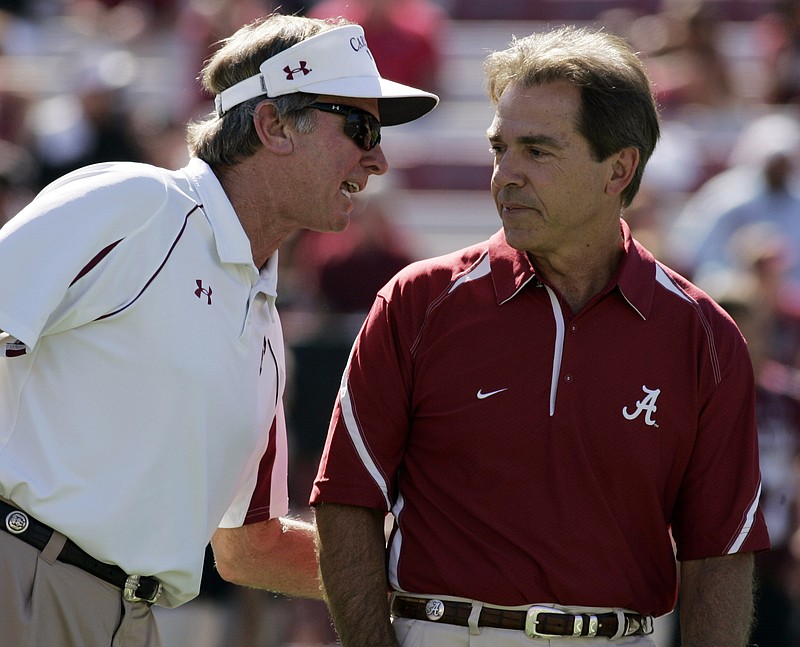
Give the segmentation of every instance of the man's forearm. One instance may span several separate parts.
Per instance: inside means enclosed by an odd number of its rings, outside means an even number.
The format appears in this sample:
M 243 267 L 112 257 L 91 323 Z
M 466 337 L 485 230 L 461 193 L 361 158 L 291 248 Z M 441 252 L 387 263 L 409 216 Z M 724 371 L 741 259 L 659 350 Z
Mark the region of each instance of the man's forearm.
M 748 553 L 701 560 L 685 561 L 681 565 L 680 610 L 681 638 L 683 647 L 743 647 L 747 645 L 753 618 L 753 553 Z
M 326 599 L 343 647 L 397 647 L 397 642 L 390 622 L 385 561 L 384 512 L 376 510 L 335 504 L 322 504 L 316 508 L 318 536 L 318 556 Z
M 236 584 L 278 592 L 293 596 L 320 599 L 322 594 L 315 551 L 315 530 L 312 524 L 297 520 L 282 518 L 243 526 L 239 528 L 225 528 L 217 530 L 212 540 L 217 568 L 223 578 Z

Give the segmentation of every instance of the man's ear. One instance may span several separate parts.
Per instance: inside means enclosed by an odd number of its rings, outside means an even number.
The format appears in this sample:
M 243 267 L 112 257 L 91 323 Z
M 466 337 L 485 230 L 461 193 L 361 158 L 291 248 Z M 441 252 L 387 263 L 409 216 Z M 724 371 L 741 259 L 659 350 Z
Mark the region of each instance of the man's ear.
M 634 147 L 627 147 L 612 156 L 611 173 L 606 186 L 606 193 L 610 195 L 620 195 L 630 183 L 639 164 L 640 159 L 639 150 Z
M 275 154 L 282 155 L 289 154 L 294 148 L 295 143 L 294 139 L 295 131 L 288 127 L 286 120 L 282 118 L 273 102 L 269 101 L 263 101 L 257 105 L 253 116 L 255 130 L 263 146 Z

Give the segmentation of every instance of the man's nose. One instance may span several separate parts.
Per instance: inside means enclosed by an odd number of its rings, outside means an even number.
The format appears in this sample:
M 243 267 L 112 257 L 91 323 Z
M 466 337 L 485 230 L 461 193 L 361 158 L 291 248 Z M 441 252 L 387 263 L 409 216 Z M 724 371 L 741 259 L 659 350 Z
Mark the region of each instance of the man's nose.
M 388 161 L 383 152 L 381 145 L 379 144 L 370 150 L 365 152 L 362 158 L 362 164 L 371 174 L 380 175 L 385 174 L 389 167 Z

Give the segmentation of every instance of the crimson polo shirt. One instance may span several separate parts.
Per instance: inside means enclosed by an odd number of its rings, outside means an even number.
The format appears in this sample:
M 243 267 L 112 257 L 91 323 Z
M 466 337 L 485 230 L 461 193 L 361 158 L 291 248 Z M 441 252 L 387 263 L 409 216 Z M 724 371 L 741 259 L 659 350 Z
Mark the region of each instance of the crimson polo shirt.
M 657 261 L 633 239 L 622 221 L 625 254 L 615 279 L 576 316 L 560 304 L 559 294 L 538 280 L 526 254 L 509 247 L 501 230 L 485 243 L 407 267 L 380 291 L 350 354 L 310 503 L 332 502 L 393 511 L 397 521 L 388 545 L 389 582 L 395 590 L 462 597 L 508 606 L 542 603 L 626 608 L 660 616 L 674 608 L 677 586 L 673 536 L 679 561 L 768 549 L 768 533 L 758 504 L 760 488 L 752 370 L 745 342 L 732 320 L 703 292 Z

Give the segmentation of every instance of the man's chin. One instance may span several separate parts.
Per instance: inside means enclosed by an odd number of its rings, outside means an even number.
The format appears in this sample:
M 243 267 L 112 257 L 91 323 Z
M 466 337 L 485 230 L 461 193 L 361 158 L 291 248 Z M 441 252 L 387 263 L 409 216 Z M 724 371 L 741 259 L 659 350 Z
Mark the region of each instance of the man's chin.
M 349 213 L 333 220 L 330 225 L 330 231 L 333 233 L 344 231 L 350 224 L 350 218 Z
M 524 232 L 504 225 L 503 229 L 506 241 L 511 247 L 519 251 L 524 252 L 528 251 L 529 241 L 528 236 L 528 232 Z
M 320 233 L 338 233 L 344 231 L 348 226 L 350 222 L 350 218 L 349 214 L 340 214 L 331 217 L 323 226 L 313 228 L 313 230 Z

